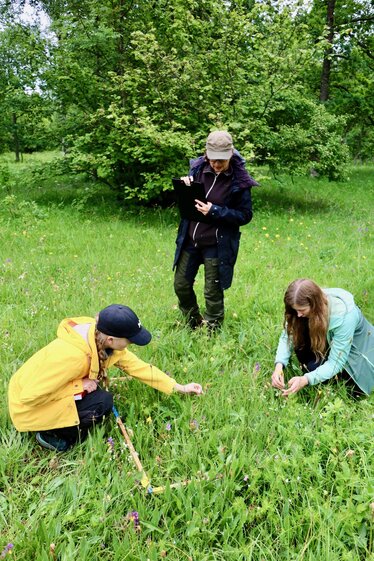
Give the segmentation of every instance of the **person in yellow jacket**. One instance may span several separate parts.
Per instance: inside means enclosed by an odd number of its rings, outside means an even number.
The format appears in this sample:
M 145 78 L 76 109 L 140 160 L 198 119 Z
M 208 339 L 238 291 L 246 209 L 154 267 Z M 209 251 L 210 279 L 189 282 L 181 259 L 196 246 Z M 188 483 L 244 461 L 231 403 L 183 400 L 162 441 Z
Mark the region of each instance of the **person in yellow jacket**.
M 136 314 L 127 306 L 113 304 L 103 309 L 95 319 L 90 317 L 77 317 L 64 319 L 58 327 L 57 338 L 33 355 L 12 377 L 9 384 L 8 398 L 9 410 L 12 421 L 18 431 L 36 431 L 36 441 L 43 447 L 60 452 L 65 451 L 77 441 L 82 441 L 87 435 L 88 429 L 100 422 L 110 413 L 113 405 L 113 398 L 111 393 L 101 388 L 99 384 L 107 382 L 107 369 L 114 365 L 124 371 L 129 375 L 166 394 L 170 394 L 174 391 L 189 394 L 202 394 L 201 384 L 193 383 L 182 385 L 153 365 L 145 363 L 127 349 L 129 344 L 145 345 L 149 343 L 152 336 L 141 324 Z

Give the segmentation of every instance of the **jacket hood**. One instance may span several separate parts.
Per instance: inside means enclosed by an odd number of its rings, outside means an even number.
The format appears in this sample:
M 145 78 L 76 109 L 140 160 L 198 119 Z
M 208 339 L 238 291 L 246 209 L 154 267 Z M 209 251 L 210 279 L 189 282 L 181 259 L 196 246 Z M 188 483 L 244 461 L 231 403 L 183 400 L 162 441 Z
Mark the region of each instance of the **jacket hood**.
M 63 319 L 59 325 L 57 331 L 57 337 L 79 349 L 87 355 L 90 361 L 90 372 L 89 377 L 92 379 L 96 379 L 99 372 L 99 362 L 95 340 L 95 328 L 96 322 L 94 318 L 90 317 L 75 317 Z M 90 324 L 87 336 L 88 336 L 88 343 L 74 328 L 75 326 L 82 324 Z
M 240 175 L 241 175 L 240 179 L 236 177 L 235 167 L 231 165 L 233 176 L 233 190 L 240 189 L 246 189 L 261 185 L 246 171 L 243 175 L 243 171 Z M 189 174 L 195 176 L 206 163 L 209 167 L 209 164 L 205 158 L 205 156 L 201 156 L 194 159 L 190 159 L 189 163 L 190 167 Z M 237 150 L 234 149 L 234 154 L 244 163 L 246 162 L 242 157 Z
M 355 308 L 355 304 L 353 295 L 349 292 L 343 289 L 337 288 L 324 288 L 323 291 L 327 296 L 330 302 L 331 310 L 332 315 L 336 315 L 340 316 L 350 312 Z
M 95 322 L 94 318 L 88 317 L 76 317 L 72 318 L 67 318 L 62 321 L 59 325 L 57 331 L 57 337 L 65 341 L 70 343 L 76 347 L 84 351 L 87 351 L 87 343 L 84 339 L 73 327 L 79 324 L 91 324 L 90 331 L 92 326 L 95 327 Z

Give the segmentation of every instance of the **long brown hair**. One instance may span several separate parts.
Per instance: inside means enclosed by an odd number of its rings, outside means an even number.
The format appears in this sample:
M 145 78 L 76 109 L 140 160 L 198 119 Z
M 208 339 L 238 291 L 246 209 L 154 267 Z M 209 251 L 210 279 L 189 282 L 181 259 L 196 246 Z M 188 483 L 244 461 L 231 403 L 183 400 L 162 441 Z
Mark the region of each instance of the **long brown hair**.
M 310 339 L 311 348 L 317 357 L 323 358 L 326 352 L 327 347 L 328 313 L 328 304 L 327 299 L 321 288 L 313 281 L 309 279 L 297 279 L 288 286 L 284 296 L 285 312 L 284 323 L 288 336 L 293 342 L 294 348 L 301 349 L 306 345 L 308 336 Z M 293 306 L 304 307 L 310 307 L 309 318 L 298 317 L 297 313 Z

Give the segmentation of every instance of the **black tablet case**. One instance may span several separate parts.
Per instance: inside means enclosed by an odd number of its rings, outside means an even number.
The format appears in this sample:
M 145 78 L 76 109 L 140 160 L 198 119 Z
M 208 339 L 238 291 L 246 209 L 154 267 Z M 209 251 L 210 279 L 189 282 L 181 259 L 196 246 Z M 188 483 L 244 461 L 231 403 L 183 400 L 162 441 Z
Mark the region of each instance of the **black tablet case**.
M 203 184 L 198 182 L 192 182 L 189 186 L 185 184 L 183 180 L 177 178 L 173 178 L 172 181 L 181 218 L 196 221 L 210 223 L 211 221 L 209 218 L 197 210 L 195 206 L 195 198 L 205 203 L 207 202 Z

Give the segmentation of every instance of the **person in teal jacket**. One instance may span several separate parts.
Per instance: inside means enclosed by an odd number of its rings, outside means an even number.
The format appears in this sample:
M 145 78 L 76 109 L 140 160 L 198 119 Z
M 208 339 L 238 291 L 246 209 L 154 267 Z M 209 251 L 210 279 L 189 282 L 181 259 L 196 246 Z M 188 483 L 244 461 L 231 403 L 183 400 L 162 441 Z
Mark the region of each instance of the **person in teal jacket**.
M 288 286 L 284 298 L 285 310 L 283 331 L 280 337 L 275 359 L 275 367 L 272 377 L 272 386 L 281 390 L 284 396 L 296 393 L 307 385 L 314 385 L 327 380 L 340 373 L 347 373 L 363 393 L 370 394 L 374 386 L 374 327 L 366 319 L 355 303 L 352 294 L 340 288 L 320 288 L 314 281 L 307 279 L 297 279 Z M 283 371 L 290 359 L 292 352 L 295 352 L 304 375 L 290 378 L 286 389 Z

